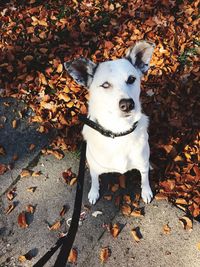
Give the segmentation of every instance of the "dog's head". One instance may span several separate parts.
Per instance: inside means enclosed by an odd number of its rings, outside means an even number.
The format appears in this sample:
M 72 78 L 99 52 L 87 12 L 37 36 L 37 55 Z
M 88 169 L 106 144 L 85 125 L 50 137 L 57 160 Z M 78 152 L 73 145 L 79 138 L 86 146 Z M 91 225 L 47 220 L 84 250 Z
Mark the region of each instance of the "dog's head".
M 85 86 L 89 89 L 90 96 L 89 105 L 89 115 L 94 118 L 95 118 L 100 122 L 107 121 L 107 122 L 123 120 L 132 122 L 140 119 L 141 113 L 141 109 L 139 97 L 140 95 L 140 80 L 142 75 L 147 72 L 154 48 L 154 44 L 144 41 L 139 41 L 132 47 L 128 51 L 124 58 L 111 61 L 108 61 L 97 64 L 94 63 L 88 59 L 80 58 L 73 61 L 64 63 L 65 68 L 78 84 Z

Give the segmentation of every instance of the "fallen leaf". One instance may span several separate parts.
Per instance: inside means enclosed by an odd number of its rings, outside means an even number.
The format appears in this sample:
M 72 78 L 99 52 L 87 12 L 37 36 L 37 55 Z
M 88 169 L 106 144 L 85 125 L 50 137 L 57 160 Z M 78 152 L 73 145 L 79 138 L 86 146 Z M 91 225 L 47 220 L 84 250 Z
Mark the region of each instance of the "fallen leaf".
M 131 213 L 131 207 L 127 204 L 125 204 L 121 206 L 121 211 L 123 215 L 129 216 Z
M 115 206 L 119 207 L 121 203 L 122 198 L 121 195 L 117 195 L 119 196 L 116 196 L 114 201 L 115 205 Z
M 31 193 L 36 192 L 34 191 L 38 188 L 35 186 L 27 188 L 28 193 L 29 192 L 33 192 Z
M 3 175 L 7 170 L 8 169 L 6 165 L 4 164 L 0 164 L 0 175 Z
M 130 195 L 125 195 L 124 194 L 123 199 L 126 204 L 131 204 L 131 199 Z
M 18 258 L 18 260 L 22 263 L 26 261 L 26 259 L 25 255 L 20 255 Z
M 32 172 L 31 171 L 27 169 L 23 169 L 21 173 L 20 174 L 21 178 L 27 177 L 32 175 Z
M 171 229 L 168 224 L 165 224 L 163 227 L 163 233 L 166 234 L 170 234 L 171 233 Z
M 35 144 L 31 144 L 29 147 L 30 152 L 31 151 L 35 148 Z
M 7 198 L 9 201 L 13 200 L 16 195 L 16 188 L 9 190 L 6 194 Z
M 74 248 L 72 248 L 69 255 L 68 260 L 69 263 L 76 264 L 77 262 L 78 253 L 76 249 Z
M 101 263 L 105 263 L 107 261 L 111 254 L 111 252 L 109 248 L 110 247 L 103 247 L 100 252 L 100 257 Z
M 48 230 L 58 230 L 61 226 L 61 221 L 60 220 L 56 222 L 52 225 L 47 227 L 50 229 Z
M 30 204 L 26 206 L 26 211 L 29 213 L 33 214 L 35 211 L 35 207 L 32 205 Z
M 168 200 L 168 196 L 165 195 L 167 194 L 162 193 L 158 193 L 155 195 L 155 199 L 158 200 Z
M 76 174 L 72 172 L 71 168 L 68 169 L 62 173 L 62 175 L 66 183 L 67 184 L 71 186 L 75 184 L 77 180 Z
M 5 212 L 7 215 L 11 213 L 14 209 L 16 207 L 15 203 L 10 204 L 6 209 Z
M 112 199 L 112 195 L 104 195 L 103 198 L 108 201 L 111 201 Z
M 28 226 L 27 220 L 26 216 L 27 216 L 25 211 L 22 211 L 18 216 L 18 225 L 22 228 L 27 228 Z
M 189 217 L 185 216 L 184 216 L 180 218 L 179 219 L 179 220 L 181 224 L 185 230 L 191 231 L 193 227 L 193 223 L 191 219 Z
M 142 210 L 140 209 L 134 209 L 130 214 L 130 216 L 137 217 L 142 217 L 145 215 L 142 214 Z
M 113 184 L 115 185 L 111 186 L 111 190 L 112 192 L 116 192 L 119 188 L 119 184 Z
M 5 150 L 0 144 L 0 154 L 1 156 L 5 156 L 6 155 Z
M 118 179 L 119 179 L 119 184 L 121 188 L 126 188 L 126 177 L 124 175 L 120 175 Z
M 176 204 L 182 205 L 186 205 L 189 203 L 183 198 L 177 198 L 175 201 Z
M 61 208 L 60 215 L 61 217 L 65 215 L 68 209 L 67 205 L 63 205 L 62 210 Z
M 142 237 L 140 231 L 138 227 L 133 229 L 132 228 L 131 233 L 135 241 L 138 242 L 140 241 Z
M 197 246 L 198 250 L 200 250 L 200 242 L 196 244 L 198 245 Z
M 12 122 L 12 126 L 15 130 L 17 127 L 17 120 L 13 120 Z
M 117 237 L 120 231 L 120 228 L 118 224 L 116 223 L 111 227 L 110 231 L 111 235 L 115 238 Z
M 33 171 L 31 175 L 33 177 L 38 177 L 43 173 L 40 171 Z

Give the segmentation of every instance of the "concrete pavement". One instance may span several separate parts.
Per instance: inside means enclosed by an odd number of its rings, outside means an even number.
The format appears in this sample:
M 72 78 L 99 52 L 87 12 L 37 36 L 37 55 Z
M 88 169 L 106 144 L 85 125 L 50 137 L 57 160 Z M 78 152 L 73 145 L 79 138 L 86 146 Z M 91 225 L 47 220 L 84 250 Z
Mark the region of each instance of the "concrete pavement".
M 31 266 L 57 241 L 60 233 L 67 231 L 68 227 L 67 223 L 72 214 L 76 185 L 70 186 L 65 183 L 62 173 L 70 168 L 76 175 L 78 172 L 79 158 L 76 152 L 71 153 L 67 152 L 62 160 L 58 160 L 52 155 L 43 155 L 39 154 L 40 149 L 49 143 L 50 137 L 39 135 L 25 119 L 22 126 L 18 128 L 18 133 L 15 137 L 8 125 L 0 130 L 0 145 L 5 146 L 6 155 L 0 158 L 0 163 L 10 163 L 13 153 L 17 153 L 21 159 L 13 165 L 12 169 L 0 176 L 1 185 L 0 228 L 0 267 Z M 74 245 L 78 253 L 77 266 L 86 267 L 94 266 L 123 267 L 133 266 L 158 267 L 176 267 L 180 266 L 187 267 L 195 267 L 200 266 L 200 251 L 198 247 L 200 240 L 200 224 L 194 221 L 192 231 L 184 230 L 178 219 L 185 214 L 165 201 L 154 201 L 148 205 L 140 204 L 144 210 L 144 217 L 125 217 L 112 201 L 107 200 L 102 197 L 95 206 L 90 206 L 87 197 L 90 185 L 89 173 L 87 169 L 85 180 L 83 202 L 83 210 L 85 214 L 85 219 L 79 228 Z M 30 215 L 27 221 L 29 225 L 25 230 L 18 225 L 18 215 L 31 204 L 34 208 L 34 213 Z M 11 202 L 6 198 L 6 192 L 15 187 L 16 188 L 14 201 L 17 205 L 10 214 L 5 214 L 5 210 Z M 120 227 L 120 233 L 115 239 L 105 226 L 111 223 L 118 223 Z M 100 253 L 103 247 L 109 247 L 111 254 L 107 261 L 102 264 L 100 258 Z M 21 178 L 19 174 L 23 168 L 27 168 L 31 171 L 40 172 L 40 176 L 28 176 Z M 136 242 L 131 234 L 132 228 L 139 228 L 142 236 L 140 241 Z M 21 263 L 18 258 L 29 251 L 33 251 L 34 256 L 31 260 L 27 260 Z M 0 118 L 3 114 L 13 114 L 9 106 L 5 111 L 1 103 Z M 56 230 L 50 230 L 49 226 L 60 220 L 62 225 Z M 27 147 L 38 140 L 35 151 L 30 152 Z M 59 215 L 64 204 L 68 208 L 64 216 Z M 45 266 L 52 267 L 57 253 Z M 168 233 L 164 232 L 163 227 L 167 224 L 170 228 Z M 102 211 L 97 217 L 92 216 L 95 211 Z M 35 188 L 34 193 L 26 189 Z M 8 115 L 9 121 L 14 118 Z M 73 266 L 69 262 L 67 266 Z M 13 143 L 7 140 L 14 140 Z

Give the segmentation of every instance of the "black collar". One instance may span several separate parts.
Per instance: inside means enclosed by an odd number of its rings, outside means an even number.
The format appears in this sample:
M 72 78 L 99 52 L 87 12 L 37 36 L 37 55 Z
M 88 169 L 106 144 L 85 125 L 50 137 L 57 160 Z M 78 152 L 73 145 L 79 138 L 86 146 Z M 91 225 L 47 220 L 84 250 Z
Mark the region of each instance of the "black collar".
M 133 132 L 136 128 L 138 124 L 138 121 L 136 121 L 130 129 L 124 132 L 116 133 L 111 132 L 113 131 L 107 130 L 103 127 L 97 122 L 95 122 L 91 120 L 85 116 L 79 114 L 79 119 L 85 124 L 94 129 L 103 135 L 107 137 L 111 137 L 112 138 L 124 136 L 129 134 Z

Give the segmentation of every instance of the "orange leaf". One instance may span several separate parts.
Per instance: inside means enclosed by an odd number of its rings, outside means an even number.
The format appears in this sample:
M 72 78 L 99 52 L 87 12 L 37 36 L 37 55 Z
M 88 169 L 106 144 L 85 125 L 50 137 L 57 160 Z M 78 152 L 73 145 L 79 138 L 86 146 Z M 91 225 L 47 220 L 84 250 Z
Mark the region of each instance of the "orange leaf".
M 189 217 L 185 216 L 184 216 L 178 220 L 180 221 L 180 222 L 185 230 L 187 230 L 191 231 L 193 227 L 193 223 L 191 219 Z
M 131 207 L 127 204 L 125 204 L 121 206 L 121 211 L 123 215 L 129 216 L 131 213 Z
M 135 241 L 138 242 L 140 241 L 142 237 L 138 227 L 133 229 L 132 228 L 131 233 Z
M 115 238 L 116 237 L 117 237 L 120 231 L 120 228 L 118 224 L 116 223 L 115 223 L 110 230 L 111 235 Z
M 6 214 L 10 214 L 16 206 L 15 203 L 10 204 L 6 209 L 5 212 Z
M 109 248 L 107 247 L 105 247 L 101 249 L 100 256 L 101 262 L 103 263 L 107 261 L 111 254 L 111 252 Z
M 23 169 L 21 173 L 20 174 L 21 178 L 29 176 L 33 175 L 32 174 L 32 172 L 31 171 L 27 169 Z
M 68 260 L 69 263 L 76 264 L 77 260 L 78 254 L 77 250 L 74 248 L 72 248 L 69 255 Z
M 171 230 L 171 229 L 168 224 L 167 224 L 163 226 L 163 233 L 166 234 L 170 234 Z
M 51 230 L 58 230 L 61 226 L 61 221 L 60 220 L 56 222 L 52 225 L 48 227 L 50 231 Z
M 18 215 L 18 225 L 22 228 L 27 228 L 28 226 L 26 215 L 26 213 L 27 212 L 23 211 Z

